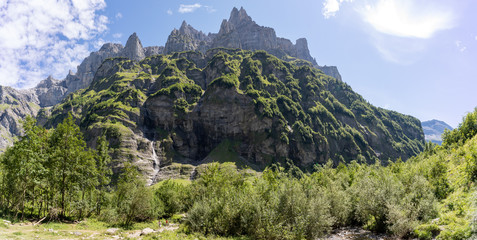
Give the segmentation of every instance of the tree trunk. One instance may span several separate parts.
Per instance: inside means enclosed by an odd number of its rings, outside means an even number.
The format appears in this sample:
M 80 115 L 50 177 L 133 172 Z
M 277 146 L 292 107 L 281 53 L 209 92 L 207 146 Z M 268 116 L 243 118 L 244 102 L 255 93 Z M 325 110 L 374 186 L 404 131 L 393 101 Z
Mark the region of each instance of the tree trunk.
M 21 220 L 23 223 L 24 219 L 24 213 L 25 203 L 26 187 L 24 187 L 22 197 L 21 207 L 22 209 L 22 215 Z
M 66 180 L 66 175 L 63 169 L 62 179 L 61 200 L 61 208 L 62 208 L 61 212 L 61 216 L 64 217 L 65 217 L 65 196 L 66 188 L 65 184 Z

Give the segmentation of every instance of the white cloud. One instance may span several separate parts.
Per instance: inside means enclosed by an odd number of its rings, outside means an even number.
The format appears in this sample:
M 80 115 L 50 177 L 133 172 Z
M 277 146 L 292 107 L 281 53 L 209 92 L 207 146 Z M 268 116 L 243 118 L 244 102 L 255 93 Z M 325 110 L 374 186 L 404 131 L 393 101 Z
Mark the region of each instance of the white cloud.
M 344 2 L 352 2 L 355 0 L 325 0 L 323 3 L 323 7 L 322 12 L 323 16 L 327 19 L 336 15 L 336 14 L 340 9 L 341 4 Z
M 323 4 L 322 14 L 323 14 L 325 18 L 329 18 L 333 16 L 335 16 L 336 12 L 340 11 L 339 10 L 340 4 L 338 1 L 339 0 L 326 0 Z
M 464 52 L 466 50 L 466 46 L 461 42 L 463 41 L 457 40 L 456 39 L 455 44 L 457 48 L 460 52 Z
M 123 16 L 121 12 L 118 12 L 115 16 L 116 19 L 121 19 Z
M 108 21 L 106 16 L 98 15 L 97 11 L 106 8 L 105 0 L 67 0 L 63 1 L 51 0 L 34 1 L 24 0 L 13 0 L 6 2 L 0 0 L 0 85 L 8 85 L 21 88 L 32 87 L 49 75 L 60 79 L 66 76 L 69 69 L 73 69 L 89 54 L 90 48 L 96 46 L 101 40 L 96 37 L 106 30 Z
M 113 36 L 113 38 L 120 38 L 124 35 L 121 33 L 115 33 L 111 36 Z
M 198 9 L 202 7 L 202 5 L 198 3 L 197 3 L 190 5 L 180 4 L 180 6 L 178 10 L 179 13 L 191 13 Z
M 402 37 L 422 38 L 424 39 L 432 37 L 438 31 L 452 28 L 454 25 L 454 17 L 452 11 L 441 6 L 440 7 L 438 2 L 431 2 L 407 0 L 378 0 L 373 4 L 369 4 L 358 10 L 362 16 L 365 22 L 369 23 L 373 28 L 379 32 L 395 36 Z
M 217 11 L 214 7 L 210 6 L 203 6 L 205 7 L 207 12 L 209 13 L 213 13 Z
M 452 10 L 451 2 L 439 0 L 346 0 L 324 0 L 323 4 L 322 13 L 325 18 L 334 17 L 341 8 L 344 3 L 348 3 L 359 15 L 363 21 L 371 25 L 378 32 L 400 37 L 429 38 L 433 36 L 436 32 L 447 29 L 453 28 L 455 24 L 455 15 Z
M 387 35 L 372 34 L 372 44 L 377 50 L 381 57 L 387 61 L 402 65 L 409 65 L 414 63 L 419 60 L 422 56 L 422 52 L 426 50 L 426 45 L 425 40 L 421 39 L 399 38 Z
M 477 40 L 477 36 L 475 36 L 475 40 Z
M 173 13 L 171 9 L 168 9 L 167 12 L 168 15 L 172 15 Z
M 385 60 L 399 64 L 408 65 L 413 63 L 420 59 L 423 52 L 429 47 L 430 41 L 427 41 L 440 31 L 453 28 L 456 23 L 456 7 L 451 0 L 323 0 L 323 4 L 322 13 L 325 18 L 337 17 L 338 11 L 345 11 L 350 15 L 345 17 L 347 20 L 356 18 L 358 23 L 357 26 L 366 26 L 363 30 L 369 35 L 371 43 Z

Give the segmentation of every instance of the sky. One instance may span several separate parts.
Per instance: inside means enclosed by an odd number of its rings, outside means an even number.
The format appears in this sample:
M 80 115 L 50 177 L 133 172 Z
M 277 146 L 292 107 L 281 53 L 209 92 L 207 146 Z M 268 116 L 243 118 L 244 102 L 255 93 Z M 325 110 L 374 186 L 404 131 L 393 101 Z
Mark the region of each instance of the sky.
M 278 36 L 294 40 L 303 37 L 307 38 L 311 55 L 316 58 L 319 65 L 337 66 L 344 81 L 373 105 L 411 115 L 423 120 L 439 119 L 456 128 L 465 114 L 477 107 L 477 51 L 477 1 L 473 0 L 265 0 L 258 1 L 244 0 L 185 0 L 169 1 L 147 0 L 43 0 L 39 1 L 23 0 L 0 0 L 0 84 L 20 88 L 30 88 L 50 75 L 57 79 L 63 79 L 70 69 L 76 73 L 76 67 L 92 51 L 97 51 L 105 42 L 125 43 L 129 35 L 136 32 L 144 46 L 163 46 L 172 30 L 179 27 L 184 19 L 193 27 L 206 33 L 219 31 L 222 20 L 228 18 L 233 7 L 243 7 L 257 24 L 274 28 Z

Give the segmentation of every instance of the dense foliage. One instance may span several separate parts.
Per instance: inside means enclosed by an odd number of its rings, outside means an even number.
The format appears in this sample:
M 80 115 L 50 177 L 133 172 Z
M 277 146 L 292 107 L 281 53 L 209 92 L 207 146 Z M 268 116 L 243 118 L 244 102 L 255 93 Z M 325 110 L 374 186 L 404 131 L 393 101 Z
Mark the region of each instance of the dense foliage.
M 33 118 L 27 117 L 23 124 L 24 136 L 3 154 L 1 158 L 2 179 L 0 208 L 4 214 L 12 213 L 16 215 L 21 212 L 22 220 L 25 214 L 36 216 L 44 216 L 48 215 L 52 218 L 74 216 L 81 218 L 95 209 L 100 210 L 98 205 L 101 201 L 101 190 L 109 181 L 110 170 L 108 165 L 110 160 L 104 141 L 100 141 L 98 152 L 87 148 L 78 127 L 70 114 L 56 129 L 48 130 L 38 126 Z
M 476 230 L 474 221 L 477 207 L 475 203 L 477 166 L 477 136 L 468 135 L 468 128 L 462 124 L 452 134 L 469 137 L 465 142 L 447 144 L 441 147 L 428 142 L 423 153 L 405 162 L 399 160 L 384 167 L 379 162 L 369 165 L 354 161 L 336 166 L 330 161 L 324 165 L 315 167 L 314 173 L 304 173 L 290 162 L 286 166 L 273 165 L 259 174 L 249 170 L 238 170 L 233 163 L 218 164 L 214 163 L 199 167 L 197 179 L 193 181 L 166 180 L 148 188 L 135 167 L 126 163 L 115 186 L 108 185 L 110 172 L 107 167 L 109 160 L 107 143 L 100 137 L 95 151 L 86 148 L 77 127 L 70 116 L 55 129 L 47 130 L 35 125 L 35 121 L 29 117 L 24 123 L 25 135 L 2 156 L 0 172 L 2 214 L 13 216 L 19 214 L 38 218 L 44 216 L 80 219 L 86 216 L 95 216 L 108 223 L 129 225 L 133 222 L 172 217 L 180 213 L 187 213 L 181 231 L 186 233 L 197 232 L 205 235 L 234 236 L 247 236 L 254 239 L 315 239 L 338 227 L 357 226 L 399 237 L 410 237 L 422 239 L 469 239 Z M 468 115 L 463 122 L 467 124 L 475 124 L 474 113 Z

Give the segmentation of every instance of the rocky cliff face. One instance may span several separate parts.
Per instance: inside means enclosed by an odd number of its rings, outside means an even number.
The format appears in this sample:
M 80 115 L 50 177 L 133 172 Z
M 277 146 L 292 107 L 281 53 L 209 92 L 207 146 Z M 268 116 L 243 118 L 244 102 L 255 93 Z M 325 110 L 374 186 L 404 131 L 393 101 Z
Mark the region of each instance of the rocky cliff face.
M 310 55 L 306 38 L 299 38 L 294 45 L 290 40 L 282 38 L 278 38 L 273 28 L 260 26 L 253 21 L 243 8 L 240 9 L 234 8 L 231 13 L 229 20 L 223 20 L 218 33 L 206 35 L 196 30 L 185 22 L 183 22 L 179 30 L 174 29 L 171 33 L 166 44 L 165 53 L 188 51 L 199 51 L 205 53 L 208 49 L 217 48 L 229 48 L 249 50 L 264 50 L 280 58 L 289 56 L 305 60 L 310 62 L 314 65 L 318 66 L 314 58 Z
M 38 99 L 34 93 L 34 92 L 26 90 L 18 90 L 8 87 L 0 86 L 0 152 L 3 152 L 4 149 L 12 144 L 13 140 L 17 138 L 21 133 L 21 128 L 20 121 L 26 118 L 26 116 L 31 115 L 35 116 L 40 108 L 38 105 Z
M 199 51 L 204 52 L 211 47 L 210 46 L 212 38 L 209 36 L 205 35 L 202 31 L 198 31 L 192 27 L 184 21 L 179 29 L 180 30 L 175 29 L 171 32 L 165 45 L 164 52 L 168 54 L 175 52 L 190 51 Z
M 295 64 L 281 60 L 263 51 L 250 51 L 226 49 L 213 49 L 203 54 L 198 51 L 148 57 L 139 62 L 121 58 L 108 59 L 99 68 L 90 87 L 74 93 L 52 109 L 50 117 L 45 120 L 47 126 L 53 126 L 62 121 L 68 112 L 72 112 L 85 133 L 89 145 L 93 146 L 98 136 L 105 133 L 114 151 L 115 169 L 119 169 L 124 161 L 133 162 L 148 178 L 150 184 L 170 173 L 170 167 L 178 163 L 195 165 L 210 161 L 234 161 L 260 170 L 269 164 L 291 160 L 304 169 L 331 159 L 335 162 L 356 160 L 372 162 L 376 159 L 406 159 L 422 150 L 425 139 L 418 119 L 372 106 L 343 82 L 324 74 L 309 63 Z

